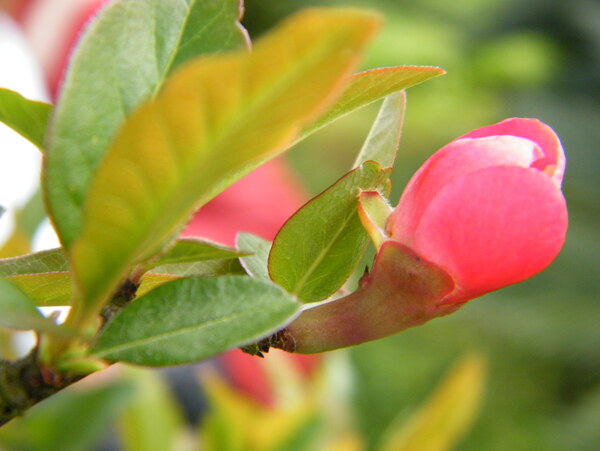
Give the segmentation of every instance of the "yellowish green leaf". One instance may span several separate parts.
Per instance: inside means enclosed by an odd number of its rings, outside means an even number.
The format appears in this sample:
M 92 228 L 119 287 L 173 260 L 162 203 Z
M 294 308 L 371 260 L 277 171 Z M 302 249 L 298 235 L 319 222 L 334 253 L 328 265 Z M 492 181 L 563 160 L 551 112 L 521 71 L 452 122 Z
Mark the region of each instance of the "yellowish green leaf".
M 241 251 L 208 241 L 194 238 L 184 238 L 176 241 L 172 247 L 156 259 L 149 262 L 146 266 L 149 269 L 164 265 L 198 262 L 202 261 L 234 259 L 249 254 L 249 253 Z
M 241 10 L 241 0 L 187 0 L 175 1 L 153 0 L 114 0 L 107 3 L 88 25 L 72 55 L 48 135 L 49 143 L 44 180 L 49 211 L 63 244 L 68 249 L 81 231 L 83 208 L 93 176 L 118 131 L 126 119 L 142 102 L 154 97 L 170 74 L 184 63 L 198 56 L 245 46 L 247 37 L 238 20 Z
M 67 271 L 16 275 L 7 279 L 22 290 L 34 303 L 38 307 L 66 306 L 71 305 L 73 293 L 71 273 Z M 245 274 L 238 260 L 224 260 L 204 261 L 189 263 L 183 263 L 166 265 L 156 268 L 151 272 L 145 274 L 137 291 L 138 297 L 171 280 L 183 277 L 196 276 L 211 276 L 233 274 Z
M 332 106 L 305 129 L 298 140 L 303 139 L 328 124 L 353 111 L 393 93 L 410 87 L 445 73 L 442 68 L 427 66 L 397 66 L 391 67 L 372 69 L 352 75 L 347 86 L 340 97 Z
M 377 250 L 387 237 L 385 230 L 387 219 L 391 213 L 392 209 L 387 200 L 379 192 L 373 191 L 365 191 L 360 193 L 358 205 L 358 215 L 363 226 L 371 238 Z
M 58 248 L 15 257 L 0 259 L 0 277 L 9 277 L 19 275 L 42 273 L 52 272 L 69 271 L 69 265 L 62 249 Z
M 297 13 L 258 41 L 251 53 L 238 51 L 198 60 L 184 67 L 171 78 L 154 101 L 145 104 L 132 115 L 121 130 L 93 180 L 86 203 L 82 233 L 73 245 L 71 261 L 81 289 L 72 318 L 74 322 L 85 321 L 94 316 L 132 266 L 159 252 L 162 246 L 179 231 L 193 211 L 264 161 L 279 154 L 294 139 L 301 128 L 333 100 L 379 22 L 373 14 L 349 9 L 314 10 Z
M 168 264 L 153 268 L 152 272 L 158 274 L 167 274 L 181 277 L 200 276 L 235 275 L 233 274 L 246 275 L 245 271 L 237 259 L 223 259 L 219 260 L 199 261 L 188 263 L 178 263 Z
M 72 288 L 72 283 L 71 272 L 56 272 L 19 275 L 9 278 L 12 283 L 17 286 L 33 301 L 35 305 L 40 307 L 55 306 L 65 306 L 71 304 Z

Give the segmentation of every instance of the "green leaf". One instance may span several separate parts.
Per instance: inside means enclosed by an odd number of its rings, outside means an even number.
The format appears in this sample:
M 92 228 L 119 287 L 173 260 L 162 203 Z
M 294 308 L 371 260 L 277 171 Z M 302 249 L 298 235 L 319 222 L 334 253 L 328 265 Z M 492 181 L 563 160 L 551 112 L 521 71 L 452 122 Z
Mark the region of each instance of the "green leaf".
M 410 417 L 407 423 L 402 426 L 393 425 L 384 440 L 381 451 L 437 450 L 442 451 L 455 449 L 459 441 L 465 434 L 475 419 L 481 403 L 485 381 L 485 365 L 481 357 L 473 355 L 463 359 L 446 377 L 424 405 Z
M 155 100 L 141 107 L 125 124 L 96 174 L 86 205 L 84 227 L 72 250 L 72 264 L 77 276 L 83 301 L 74 305 L 73 322 L 84 322 L 94 316 L 130 267 L 159 252 L 167 240 L 177 233 L 197 208 L 253 169 L 260 163 L 279 154 L 307 120 L 327 105 L 347 73 L 351 70 L 378 23 L 372 14 L 353 10 L 307 10 L 290 18 L 258 42 L 251 53 L 239 51 L 196 61 L 175 74 Z
M 260 237 L 249 233 L 241 232 L 236 236 L 236 246 L 253 252 L 253 255 L 244 256 L 240 258 L 241 264 L 246 271 L 250 276 L 259 278 L 265 280 L 271 280 L 268 271 L 268 258 L 271 248 L 272 243 L 271 242 Z
M 2 122 L 37 146 L 41 151 L 44 147 L 44 138 L 49 117 L 52 110 L 52 106 L 46 103 L 29 100 L 22 96 L 18 93 L 4 88 L 0 88 L 0 122 Z
M 46 400 L 30 409 L 23 417 L 15 419 L 0 429 L 0 448 L 12 450 L 37 451 L 59 450 L 64 451 L 86 451 L 92 449 L 106 432 L 112 420 L 132 393 L 132 388 L 130 384 L 118 383 L 102 387 L 84 390 L 80 387 L 72 387 Z
M 127 380 L 131 380 L 135 385 L 135 394 L 124 407 L 118 423 L 124 451 L 165 451 L 178 449 L 177 445 L 178 439 L 185 427 L 183 418 L 165 380 L 158 372 L 134 367 L 124 367 L 120 369 Z
M 368 160 L 378 162 L 382 168 L 392 168 L 399 144 L 402 130 L 406 104 L 406 95 L 404 91 L 400 91 L 385 98 L 377 117 L 361 150 L 353 167 L 357 167 Z
M 241 0 L 190 0 L 171 2 L 160 0 L 117 0 L 103 9 L 86 31 L 73 55 L 51 126 L 48 156 L 44 177 L 50 214 L 63 244 L 69 248 L 81 229 L 83 205 L 94 173 L 123 122 L 140 103 L 155 96 L 168 76 L 184 62 L 201 55 L 243 46 L 246 41 L 246 36 L 238 21 Z
M 349 277 L 359 262 L 369 240 L 368 236 L 361 224 L 357 211 L 359 193 L 364 190 L 388 191 L 389 179 L 389 170 L 382 170 L 378 164 L 373 162 L 367 162 L 358 168 L 348 173 L 329 188 L 308 203 L 286 222 L 275 238 L 269 258 L 269 272 L 271 279 L 305 302 L 319 301 L 328 297 L 337 291 Z
M 16 286 L 5 279 L 0 278 L 0 325 L 10 328 L 24 330 L 31 330 L 29 329 L 54 333 L 62 329 L 49 319 L 45 318 L 36 308 L 32 300 L 21 290 Z
M 235 259 L 241 256 L 248 255 L 248 253 L 205 240 L 190 238 L 178 239 L 171 248 L 164 254 L 155 260 L 153 260 L 147 265 L 147 269 L 153 268 L 158 266 L 174 264 L 195 262 L 213 260 L 218 260 Z
M 258 340 L 287 322 L 298 312 L 300 306 L 293 297 L 274 284 L 244 276 L 223 276 L 210 278 L 184 278 L 167 283 L 148 293 L 124 309 L 112 320 L 93 346 L 91 351 L 94 356 L 113 361 L 121 361 L 152 366 L 174 365 L 205 359 L 239 345 Z
M 349 79 L 349 83 L 339 98 L 325 113 L 320 116 L 304 130 L 297 141 L 301 140 L 330 123 L 357 109 L 367 105 L 392 93 L 403 90 L 445 73 L 442 68 L 427 66 L 396 66 L 394 67 L 372 69 L 352 75 Z
M 7 277 L 19 275 L 68 271 L 69 267 L 68 262 L 61 248 L 58 248 L 11 258 L 0 259 L 0 277 Z

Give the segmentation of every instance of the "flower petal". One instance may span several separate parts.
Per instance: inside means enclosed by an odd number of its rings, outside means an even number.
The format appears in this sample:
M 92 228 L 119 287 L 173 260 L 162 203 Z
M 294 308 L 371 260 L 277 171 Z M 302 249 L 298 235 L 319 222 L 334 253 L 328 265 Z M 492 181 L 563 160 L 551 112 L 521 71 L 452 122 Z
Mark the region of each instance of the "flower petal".
M 566 161 L 565 155 L 560 140 L 552 128 L 537 119 L 521 118 L 510 118 L 493 125 L 481 128 L 473 131 L 463 136 L 462 138 L 477 138 L 496 135 L 510 135 L 529 139 L 537 143 L 544 153 L 545 157 L 536 163 L 533 167 L 543 171 L 548 167 L 552 169 L 549 175 L 553 177 L 557 186 L 561 185 L 564 173 Z
M 407 186 L 398 206 L 390 217 L 387 227 L 388 234 L 394 239 L 411 246 L 411 238 L 418 227 L 423 213 L 427 207 L 440 191 L 454 180 L 469 173 L 493 166 L 518 166 L 527 168 L 535 161 L 543 156 L 540 148 L 531 140 L 510 136 L 492 136 L 473 139 L 468 138 L 455 140 L 438 151 L 427 161 L 413 177 Z
M 441 190 L 428 206 L 416 231 L 412 246 L 418 254 L 447 270 L 455 280 L 457 287 L 442 303 L 459 303 L 501 287 L 525 280 L 543 269 L 556 257 L 564 242 L 568 220 L 565 200 L 560 190 L 549 176 L 535 169 L 503 166 L 488 168 L 468 174 L 454 181 Z

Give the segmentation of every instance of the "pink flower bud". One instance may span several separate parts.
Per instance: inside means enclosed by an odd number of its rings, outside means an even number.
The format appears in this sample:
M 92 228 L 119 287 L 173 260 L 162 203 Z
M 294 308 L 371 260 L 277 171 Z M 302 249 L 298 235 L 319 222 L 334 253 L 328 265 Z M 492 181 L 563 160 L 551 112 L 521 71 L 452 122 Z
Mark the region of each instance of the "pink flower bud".
M 559 139 L 550 127 L 535 119 L 512 118 L 471 132 L 451 142 L 428 159 L 407 185 L 399 203 L 388 219 L 386 230 L 391 239 L 401 243 L 448 273 L 455 283 L 455 289 L 441 301 L 445 304 L 457 304 L 505 286 L 522 281 L 541 271 L 553 261 L 563 245 L 568 222 L 566 204 L 560 188 L 565 166 L 565 157 Z
M 568 221 L 565 201 L 560 188 L 565 166 L 565 157 L 558 138 L 550 127 L 534 119 L 509 119 L 494 125 L 476 130 L 452 142 L 433 155 L 411 179 L 396 209 L 381 221 L 385 205 L 379 193 L 362 193 L 359 204 L 359 215 L 379 250 L 370 273 L 363 276 L 358 290 L 343 298 L 307 309 L 287 327 L 270 338 L 270 345 L 292 352 L 317 353 L 381 338 L 454 312 L 466 301 L 496 289 L 525 280 L 544 269 L 556 257 L 564 242 Z

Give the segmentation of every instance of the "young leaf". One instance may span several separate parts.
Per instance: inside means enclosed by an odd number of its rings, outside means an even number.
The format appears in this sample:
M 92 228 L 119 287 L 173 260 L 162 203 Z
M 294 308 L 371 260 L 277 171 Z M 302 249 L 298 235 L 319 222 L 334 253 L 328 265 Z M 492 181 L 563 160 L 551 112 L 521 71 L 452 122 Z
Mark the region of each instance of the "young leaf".
M 241 232 L 236 236 L 236 246 L 240 248 L 250 250 L 254 254 L 241 257 L 240 260 L 242 266 L 250 276 L 266 280 L 270 280 L 268 269 L 268 258 L 272 243 L 271 242 L 253 234 Z
M 324 10 L 305 10 L 293 16 L 259 41 L 251 53 L 241 51 L 199 60 L 188 65 L 173 76 L 156 99 L 140 108 L 125 124 L 96 174 L 86 205 L 84 227 L 72 250 L 72 261 L 82 292 L 83 303 L 74 314 L 72 322 L 93 316 L 131 266 L 157 253 L 198 207 L 266 160 L 279 154 L 306 121 L 330 102 L 377 26 L 378 20 L 371 14 L 354 10 Z
M 19 275 L 69 271 L 69 265 L 62 249 L 58 248 L 11 258 L 0 259 L 0 277 L 7 277 Z
M 374 123 L 353 167 L 358 167 L 363 163 L 370 160 L 379 163 L 382 168 L 392 168 L 400 140 L 406 104 L 406 95 L 404 90 L 390 95 L 385 98 Z
M 387 220 L 392 211 L 392 208 L 387 201 L 378 191 L 364 191 L 359 194 L 358 213 L 361 223 L 369 235 L 377 251 L 382 244 L 388 237 L 385 228 Z
M 42 151 L 44 147 L 44 138 L 49 117 L 52 110 L 52 106 L 46 103 L 29 100 L 25 98 L 18 93 L 4 88 L 0 88 L 0 122 L 2 122 L 27 139 L 35 145 Z
M 148 293 L 124 309 L 112 320 L 93 346 L 91 351 L 94 356 L 113 361 L 122 361 L 151 366 L 182 364 L 207 358 L 231 348 L 259 339 L 291 319 L 299 311 L 299 305 L 293 297 L 272 283 L 243 276 L 223 276 L 210 278 L 184 278 L 167 283 Z
M 248 253 L 224 246 L 219 244 L 204 240 L 192 238 L 178 239 L 173 246 L 164 254 L 155 260 L 153 260 L 146 265 L 148 269 L 163 265 L 195 262 L 199 261 L 216 260 L 235 259 L 241 256 L 248 255 Z
M 58 332 L 60 327 L 50 320 L 44 317 L 36 308 L 32 300 L 28 298 L 26 294 L 13 284 L 5 279 L 0 278 L 0 325 L 10 328 L 24 330 L 30 330 L 30 329 L 49 332 Z
M 246 36 L 238 21 L 241 0 L 192 0 L 169 2 L 162 0 L 116 0 L 107 6 L 88 28 L 73 55 L 50 131 L 49 148 L 44 180 L 50 212 L 62 242 L 68 249 L 81 229 L 83 203 L 87 195 L 92 176 L 119 128 L 130 113 L 143 101 L 155 96 L 168 76 L 184 62 L 200 55 L 244 46 Z
M 159 286 L 164 284 L 175 279 L 181 278 L 182 276 L 170 274 L 146 273 L 141 281 L 141 283 L 136 293 L 138 298 L 153 290 Z
M 48 399 L 30 409 L 24 417 L 15 419 L 0 429 L 0 448 L 14 450 L 41 451 L 55 450 L 68 451 L 86 451 L 94 448 L 97 443 L 108 428 L 112 419 L 119 411 L 132 393 L 131 384 L 115 383 L 110 385 L 84 390 L 74 387 Z
M 325 191 L 308 203 L 286 222 L 275 238 L 269 258 L 269 272 L 271 279 L 305 302 L 319 301 L 328 297 L 337 291 L 349 277 L 361 258 L 369 239 L 357 215 L 358 196 L 361 190 L 373 190 L 384 191 L 388 189 L 389 170 L 382 170 L 378 164 L 373 162 L 367 162 L 343 177 Z
M 304 130 L 297 141 L 301 140 L 330 123 L 357 109 L 367 105 L 390 94 L 410 87 L 437 76 L 446 74 L 442 68 L 428 66 L 397 66 L 393 67 L 373 69 L 352 75 L 349 79 L 349 83 L 339 98 L 325 113 L 321 115 Z

